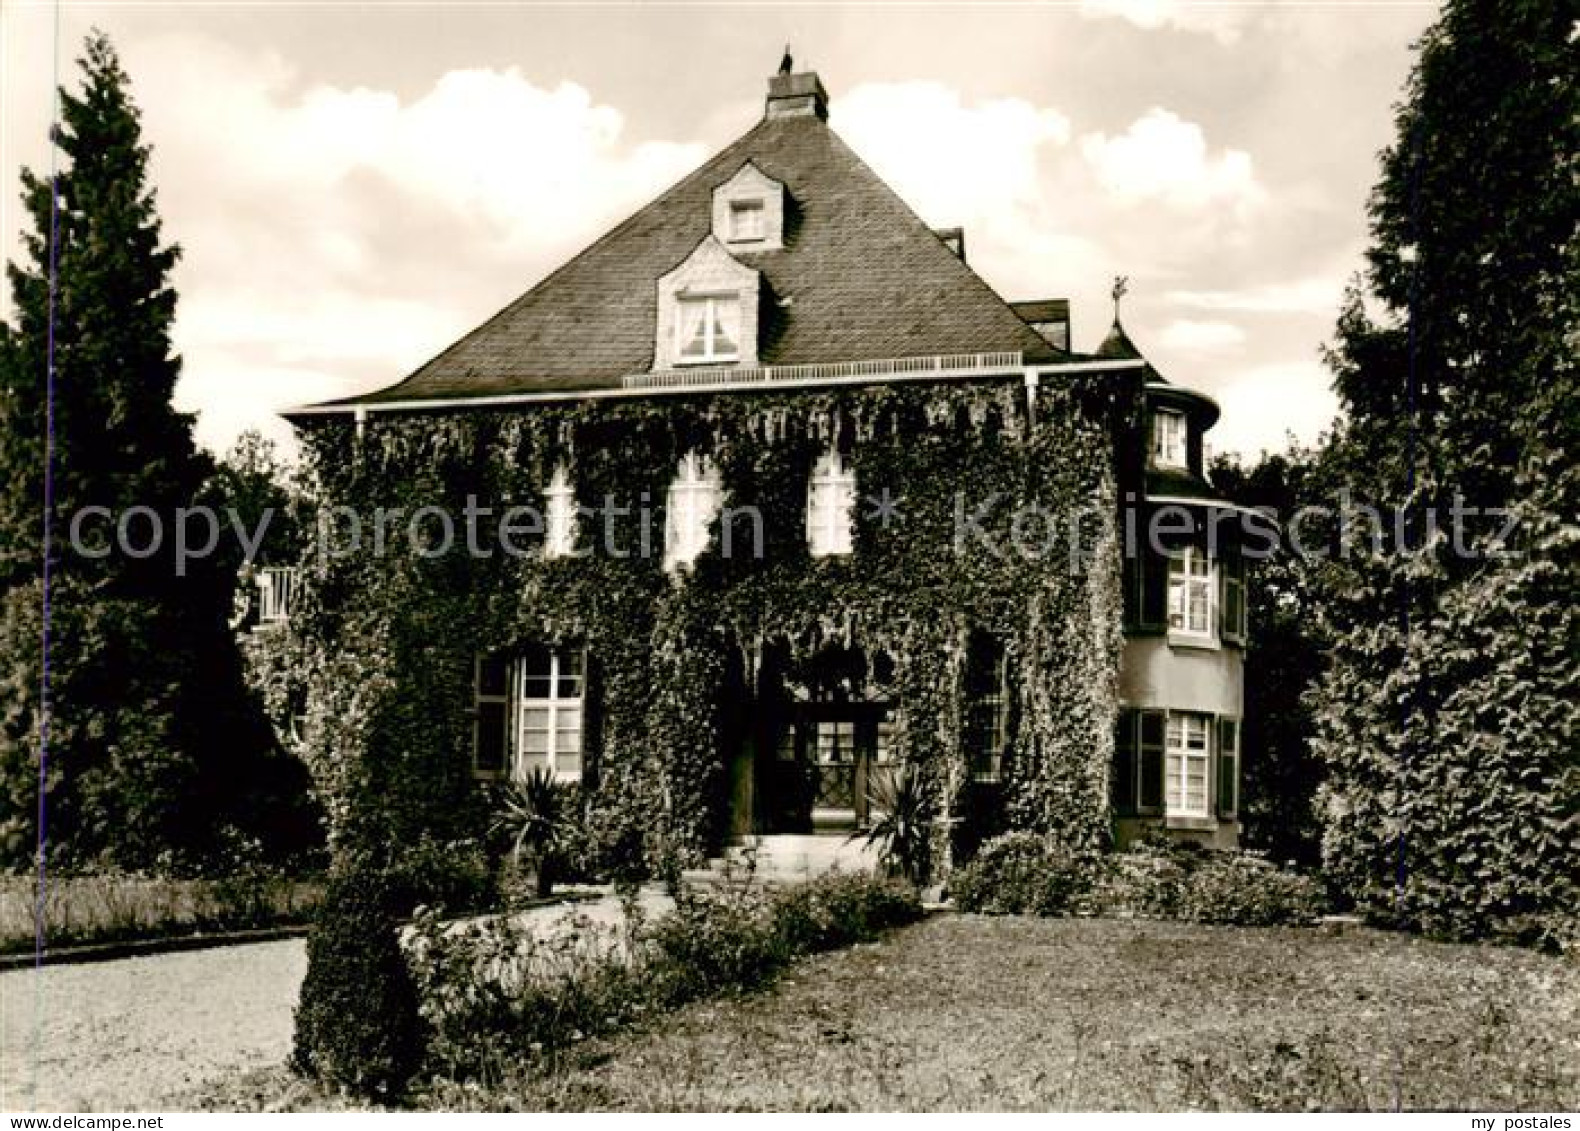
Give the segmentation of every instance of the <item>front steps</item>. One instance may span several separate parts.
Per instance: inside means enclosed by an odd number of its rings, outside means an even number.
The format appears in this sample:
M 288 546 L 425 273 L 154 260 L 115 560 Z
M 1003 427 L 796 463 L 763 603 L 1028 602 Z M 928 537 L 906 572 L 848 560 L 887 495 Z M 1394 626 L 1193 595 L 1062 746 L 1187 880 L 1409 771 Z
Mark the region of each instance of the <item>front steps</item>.
M 706 868 L 687 873 L 686 879 L 702 883 L 719 883 L 730 877 L 743 881 L 750 872 L 756 882 L 785 884 L 804 881 L 836 870 L 845 873 L 877 871 L 878 857 L 875 850 L 843 833 L 804 835 L 776 835 L 746 838 L 742 843 L 728 847 L 723 856 L 710 861 Z

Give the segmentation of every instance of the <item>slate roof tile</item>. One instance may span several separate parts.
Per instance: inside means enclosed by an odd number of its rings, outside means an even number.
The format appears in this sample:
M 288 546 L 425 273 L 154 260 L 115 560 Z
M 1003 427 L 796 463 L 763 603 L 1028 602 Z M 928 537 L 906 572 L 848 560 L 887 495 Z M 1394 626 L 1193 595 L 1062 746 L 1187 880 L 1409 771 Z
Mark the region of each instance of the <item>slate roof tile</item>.
M 784 249 L 737 255 L 741 261 L 762 271 L 769 295 L 762 362 L 780 365 L 1020 350 L 1033 362 L 1062 358 L 943 241 L 822 120 L 812 115 L 765 120 L 402 381 L 380 391 L 334 403 L 345 405 L 618 387 L 624 375 L 649 371 L 653 363 L 657 279 L 685 259 L 711 227 L 711 192 L 749 160 L 787 187 L 790 211 Z

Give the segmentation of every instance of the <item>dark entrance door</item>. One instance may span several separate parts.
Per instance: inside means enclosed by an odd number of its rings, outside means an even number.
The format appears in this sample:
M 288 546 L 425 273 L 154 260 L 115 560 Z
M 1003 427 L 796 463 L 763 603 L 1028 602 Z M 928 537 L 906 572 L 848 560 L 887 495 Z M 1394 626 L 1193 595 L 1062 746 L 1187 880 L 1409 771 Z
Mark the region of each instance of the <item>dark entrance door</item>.
M 848 830 L 867 826 L 871 818 L 871 796 L 880 778 L 891 772 L 888 708 L 884 703 L 804 703 L 792 705 L 780 727 L 764 791 L 766 831 L 806 833 L 822 830 Z

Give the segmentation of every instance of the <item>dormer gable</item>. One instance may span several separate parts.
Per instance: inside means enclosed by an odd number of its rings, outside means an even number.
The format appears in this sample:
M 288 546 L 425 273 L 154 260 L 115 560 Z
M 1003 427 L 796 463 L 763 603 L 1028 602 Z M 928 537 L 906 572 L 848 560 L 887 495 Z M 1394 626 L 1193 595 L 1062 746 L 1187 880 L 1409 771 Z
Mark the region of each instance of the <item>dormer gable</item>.
M 785 211 L 785 188 L 782 183 L 768 176 L 748 159 L 731 178 L 714 189 L 712 199 L 712 233 L 722 244 L 737 252 L 751 252 L 781 249 L 784 245 Z
M 758 363 L 761 274 L 735 259 L 719 240 L 711 234 L 703 238 L 687 258 L 657 281 L 657 311 L 653 369 L 661 370 L 694 365 L 720 364 L 735 367 L 755 367 Z

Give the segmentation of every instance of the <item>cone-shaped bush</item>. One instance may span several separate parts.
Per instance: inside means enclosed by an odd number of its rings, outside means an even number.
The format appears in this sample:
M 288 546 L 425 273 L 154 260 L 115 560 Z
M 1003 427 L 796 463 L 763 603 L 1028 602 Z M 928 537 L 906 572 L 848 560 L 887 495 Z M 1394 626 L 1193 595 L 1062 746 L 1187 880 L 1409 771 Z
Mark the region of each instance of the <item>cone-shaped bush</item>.
M 296 1012 L 292 1067 L 326 1086 L 367 1099 L 388 1100 L 399 1097 L 420 1064 L 422 1040 L 416 993 L 399 943 L 387 884 L 378 870 L 352 861 L 343 866 L 332 878 L 318 919 L 308 941 L 308 967 Z

